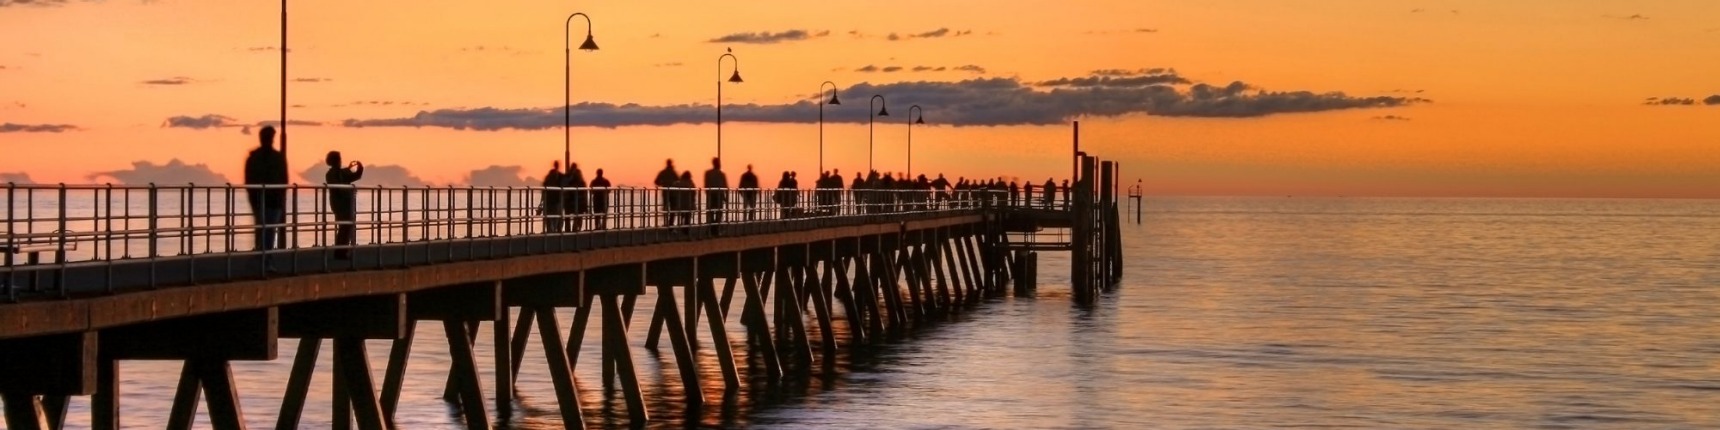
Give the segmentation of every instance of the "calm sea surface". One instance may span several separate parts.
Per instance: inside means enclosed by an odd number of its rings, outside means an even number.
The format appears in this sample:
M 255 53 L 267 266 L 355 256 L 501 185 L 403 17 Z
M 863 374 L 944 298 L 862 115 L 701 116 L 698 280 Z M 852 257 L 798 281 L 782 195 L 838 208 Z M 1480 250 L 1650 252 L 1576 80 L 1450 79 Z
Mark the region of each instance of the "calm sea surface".
M 1149 200 L 1144 225 L 1124 224 L 1127 275 L 1120 287 L 1089 310 L 1070 305 L 1066 255 L 1042 254 L 1037 298 L 1000 298 L 897 344 L 839 357 L 836 375 L 772 384 L 753 378 L 729 408 L 716 391 L 704 411 L 685 412 L 671 353 L 654 356 L 640 349 L 644 325 L 632 332 L 655 425 L 778 428 L 1285 428 L 1720 428 L 1720 201 L 1582 200 L 1177 198 Z M 451 409 L 438 399 L 447 369 L 439 326 L 421 325 L 398 419 L 406 429 L 459 428 Z M 177 363 L 126 362 L 122 365 L 124 422 L 127 428 L 160 428 L 165 421 L 178 371 Z M 280 361 L 235 364 L 246 414 L 254 427 L 272 427 L 295 343 L 282 342 Z M 520 380 L 523 414 L 512 423 L 518 428 L 560 428 L 549 380 L 535 341 Z M 598 426 L 623 426 L 624 406 L 600 387 L 595 347 L 586 347 L 577 370 L 587 421 Z M 329 426 L 328 353 L 325 349 L 303 429 Z M 721 390 L 710 349 L 702 349 L 707 390 Z M 87 427 L 87 399 L 75 401 L 72 426 Z M 387 344 L 373 341 L 370 352 L 379 378 Z M 479 357 L 489 356 L 488 325 L 479 339 Z

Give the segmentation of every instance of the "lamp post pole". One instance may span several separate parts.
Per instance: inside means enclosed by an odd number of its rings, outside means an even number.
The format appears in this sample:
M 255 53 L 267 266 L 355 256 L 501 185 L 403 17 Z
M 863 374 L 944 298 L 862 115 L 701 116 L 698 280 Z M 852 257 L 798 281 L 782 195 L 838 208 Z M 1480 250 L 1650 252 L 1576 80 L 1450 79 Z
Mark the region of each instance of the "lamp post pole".
M 888 116 L 886 99 L 881 95 L 874 95 L 869 101 L 869 136 L 868 159 L 868 171 L 875 171 L 873 160 L 875 129 L 874 123 L 877 116 Z M 872 102 L 878 102 L 879 108 L 877 112 L 871 112 L 870 108 L 874 103 Z
M 924 124 L 923 119 L 923 109 L 917 104 L 911 106 L 909 110 L 907 145 L 907 164 L 906 173 L 908 178 L 912 178 L 912 128 L 915 123 Z
M 281 34 L 280 53 L 281 57 L 280 104 L 279 132 L 282 158 L 289 160 L 286 156 L 287 152 L 286 130 L 288 101 L 287 100 L 288 75 L 287 62 L 287 25 L 288 21 L 286 0 L 281 1 Z
M 716 155 L 717 159 L 721 159 L 722 155 L 722 86 L 723 82 L 721 74 L 722 59 L 727 58 L 733 60 L 734 66 L 734 72 L 728 80 L 728 82 L 739 83 L 743 82 L 738 72 L 738 58 L 732 54 L 732 49 L 730 52 L 720 55 L 717 61 L 717 68 L 719 80 L 717 82 L 717 99 L 716 103 L 717 117 L 716 123 L 717 127 L 717 150 Z
M 564 66 L 564 159 L 563 166 L 571 165 L 571 32 L 571 20 L 576 16 L 584 18 L 587 23 L 587 37 L 578 49 L 591 51 L 598 50 L 591 33 L 592 22 L 587 14 L 576 12 L 568 16 L 564 24 L 564 53 L 565 57 Z
M 819 171 L 821 175 L 825 171 L 823 167 L 824 155 L 824 107 L 826 104 L 835 105 L 840 105 L 837 95 L 837 85 L 830 81 L 824 81 L 820 87 L 820 95 L 814 100 L 819 106 Z M 823 100 L 822 93 L 827 84 L 830 88 L 830 98 L 827 102 Z

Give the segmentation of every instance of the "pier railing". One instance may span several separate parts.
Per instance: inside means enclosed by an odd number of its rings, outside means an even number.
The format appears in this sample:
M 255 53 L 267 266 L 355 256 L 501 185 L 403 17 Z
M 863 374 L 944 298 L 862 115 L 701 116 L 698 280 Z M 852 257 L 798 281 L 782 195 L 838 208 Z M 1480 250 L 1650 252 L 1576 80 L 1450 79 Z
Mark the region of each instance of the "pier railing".
M 320 248 L 330 251 L 438 241 L 461 241 L 537 235 L 574 236 L 629 231 L 655 238 L 672 238 L 694 227 L 709 227 L 728 235 L 779 229 L 783 220 L 810 227 L 854 222 L 858 218 L 965 211 L 1012 204 L 1005 190 L 741 189 L 717 190 L 668 188 L 412 187 L 333 185 L 184 185 L 134 186 L 96 185 L 6 185 L 3 237 L 0 246 L 6 262 L 0 272 L 1 299 L 16 299 L 20 286 L 28 285 L 33 292 L 46 292 L 37 278 L 41 272 L 83 266 L 219 256 L 256 257 Z M 275 218 L 264 223 L 255 214 L 275 211 L 264 198 L 253 208 L 249 194 L 285 193 L 285 203 Z M 351 193 L 354 204 L 350 221 L 337 219 L 330 205 L 330 193 Z M 351 229 L 355 239 L 349 244 L 336 245 L 337 231 L 344 226 Z M 273 247 L 258 247 L 265 234 L 273 238 Z

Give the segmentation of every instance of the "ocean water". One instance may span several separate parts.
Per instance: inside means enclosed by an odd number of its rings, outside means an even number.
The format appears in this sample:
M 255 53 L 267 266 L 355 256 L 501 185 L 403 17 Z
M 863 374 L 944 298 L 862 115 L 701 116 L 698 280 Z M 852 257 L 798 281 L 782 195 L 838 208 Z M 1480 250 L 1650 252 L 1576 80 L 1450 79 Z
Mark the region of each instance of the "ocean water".
M 999 298 L 919 331 L 903 342 L 840 355 L 834 373 L 772 384 L 746 373 L 747 385 L 735 399 L 723 400 L 710 348 L 700 350 L 709 405 L 691 413 L 683 408 L 672 354 L 653 355 L 640 348 L 645 326 L 633 329 L 634 352 L 656 427 L 1011 429 L 1015 428 L 1720 428 L 1720 201 L 1684 200 L 1173 198 L 1148 200 L 1143 224 L 1124 223 L 1126 271 L 1122 284 L 1091 307 L 1074 306 L 1068 294 L 1066 255 L 1042 254 L 1037 296 Z M 439 399 L 447 365 L 439 326 L 422 324 L 398 418 L 405 429 L 460 428 L 453 410 Z M 124 426 L 159 429 L 165 421 L 178 371 L 177 362 L 126 362 L 121 366 Z M 271 427 L 295 344 L 283 342 L 280 361 L 234 365 L 247 418 L 253 426 Z M 540 353 L 527 352 L 514 428 L 561 428 Z M 627 418 L 618 399 L 601 388 L 595 347 L 586 347 L 577 369 L 586 421 L 597 427 L 623 427 Z M 302 429 L 329 427 L 328 353 L 325 348 Z M 71 427 L 87 427 L 87 398 L 73 404 Z M 479 337 L 480 366 L 488 380 L 488 325 Z M 387 343 L 372 341 L 370 353 L 379 378 Z

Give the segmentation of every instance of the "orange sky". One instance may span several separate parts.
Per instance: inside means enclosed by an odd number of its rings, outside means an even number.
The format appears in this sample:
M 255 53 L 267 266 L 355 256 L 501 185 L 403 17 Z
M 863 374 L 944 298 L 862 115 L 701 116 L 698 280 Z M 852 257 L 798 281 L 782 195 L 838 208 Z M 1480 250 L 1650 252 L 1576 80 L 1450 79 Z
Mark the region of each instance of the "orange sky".
M 713 103 L 716 56 L 734 48 L 747 83 L 724 87 L 724 103 L 791 104 L 829 79 L 842 86 L 1002 77 L 1028 82 L 1089 75 L 1093 70 L 1169 67 L 1191 80 L 1221 86 L 1237 80 L 1269 91 L 1341 91 L 1353 97 L 1425 97 L 1432 103 L 1234 118 L 1080 116 L 1084 149 L 1122 163 L 1128 183 L 1140 178 L 1154 194 L 1290 194 L 1524 196 L 1720 197 L 1720 106 L 1701 103 L 1720 89 L 1720 1 L 1623 1 L 1145 1 L 1036 1 L 822 2 L 445 2 L 300 0 L 291 4 L 291 77 L 322 80 L 292 84 L 290 117 L 333 124 L 290 128 L 293 169 L 308 168 L 331 148 L 372 165 L 398 165 L 430 183 L 449 183 L 487 166 L 525 166 L 525 175 L 539 176 L 562 153 L 560 128 L 492 131 L 331 125 L 347 119 L 409 118 L 422 110 L 465 108 L 549 108 L 562 103 L 562 19 L 573 10 L 591 14 L 600 52 L 574 52 L 573 100 L 652 106 Z M 70 124 L 78 131 L 0 133 L 0 173 L 23 172 L 38 182 L 109 181 L 91 174 L 177 159 L 238 180 L 240 160 L 255 140 L 236 127 L 196 129 L 162 127 L 168 117 L 222 115 L 244 124 L 275 118 L 278 106 L 279 53 L 259 49 L 278 45 L 278 3 L 189 0 L 73 2 L 55 6 L 0 5 L 0 124 Z M 928 105 L 925 126 L 914 128 L 915 172 L 1032 178 L 1068 175 L 1068 125 L 950 126 Z M 574 157 L 588 170 L 601 166 L 622 183 L 642 183 L 669 157 L 700 170 L 714 150 L 713 124 L 574 129 Z M 786 168 L 811 174 L 817 167 L 816 124 L 727 122 L 724 152 L 731 174 L 750 162 L 770 178 Z M 866 166 L 867 126 L 842 123 L 826 127 L 826 165 L 849 174 Z M 875 162 L 880 170 L 901 171 L 905 162 L 906 105 L 891 104 L 892 117 L 877 126 Z M 772 44 L 710 43 L 710 39 L 738 32 L 781 32 L 795 29 L 830 35 Z M 860 73 L 865 66 L 981 66 L 987 71 Z M 1693 106 L 1647 106 L 1648 97 L 1695 98 Z M 867 94 L 843 94 L 845 112 L 864 112 Z M 949 28 L 946 37 L 886 39 Z M 184 85 L 144 84 L 183 76 Z M 392 101 L 393 105 L 352 105 L 358 101 Z

